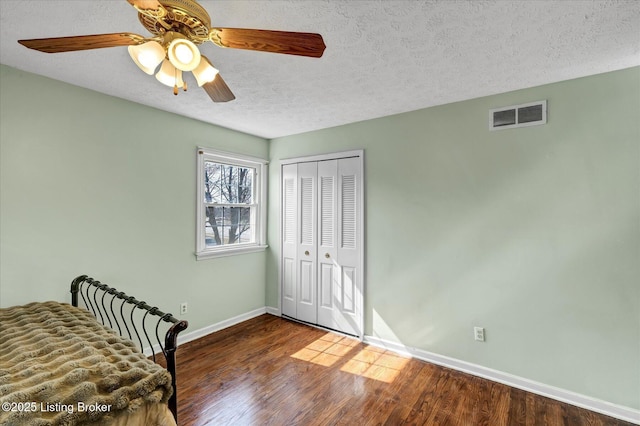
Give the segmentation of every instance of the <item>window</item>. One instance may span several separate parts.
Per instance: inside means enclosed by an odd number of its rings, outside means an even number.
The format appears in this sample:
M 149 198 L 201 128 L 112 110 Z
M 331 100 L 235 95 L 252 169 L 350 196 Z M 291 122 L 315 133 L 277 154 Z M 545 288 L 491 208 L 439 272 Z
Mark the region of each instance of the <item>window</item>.
M 219 152 L 204 148 L 198 148 L 197 246 L 196 255 L 198 260 L 215 257 L 263 250 L 266 246 L 266 209 L 263 204 L 266 199 L 266 172 L 267 164 L 265 160 L 239 155 Z

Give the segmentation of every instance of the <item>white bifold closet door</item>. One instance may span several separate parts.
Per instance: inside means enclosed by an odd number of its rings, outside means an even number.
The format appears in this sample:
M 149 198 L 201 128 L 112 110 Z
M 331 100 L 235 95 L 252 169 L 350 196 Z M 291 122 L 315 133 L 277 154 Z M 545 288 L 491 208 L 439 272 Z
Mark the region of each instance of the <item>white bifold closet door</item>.
M 362 252 L 360 236 L 362 229 L 360 221 L 361 162 L 358 157 L 283 165 L 282 171 L 282 302 L 283 314 L 296 319 L 358 336 L 362 336 L 362 283 L 360 267 Z

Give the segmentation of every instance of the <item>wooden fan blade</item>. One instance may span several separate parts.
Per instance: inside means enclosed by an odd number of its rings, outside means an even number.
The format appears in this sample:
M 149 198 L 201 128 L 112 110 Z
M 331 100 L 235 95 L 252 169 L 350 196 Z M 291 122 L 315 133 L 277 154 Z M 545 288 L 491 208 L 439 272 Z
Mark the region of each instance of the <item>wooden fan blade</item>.
M 210 39 L 216 44 L 223 47 L 252 50 L 276 53 L 305 56 L 318 58 L 322 56 L 326 47 L 320 34 L 312 33 L 292 32 L 265 30 L 230 28 L 212 28 L 210 34 Z
M 145 40 L 142 36 L 130 33 L 111 33 L 109 34 L 102 34 L 78 36 L 50 38 L 36 39 L 18 40 L 18 42 L 28 48 L 47 53 L 54 53 L 102 48 L 121 46 L 135 45 L 139 44 Z
M 207 93 L 214 102 L 227 102 L 235 99 L 235 97 L 219 73 L 212 82 L 205 83 L 202 87 Z

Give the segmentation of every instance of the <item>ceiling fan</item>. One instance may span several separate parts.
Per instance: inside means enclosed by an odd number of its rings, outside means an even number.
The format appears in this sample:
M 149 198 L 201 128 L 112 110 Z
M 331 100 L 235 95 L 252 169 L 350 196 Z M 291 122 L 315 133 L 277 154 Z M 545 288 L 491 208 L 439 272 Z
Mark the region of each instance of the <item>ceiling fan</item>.
M 199 87 L 203 87 L 213 102 L 226 102 L 235 99 L 234 95 L 208 59 L 199 52 L 197 45 L 210 41 L 221 47 L 305 56 L 318 58 L 322 56 L 326 46 L 320 34 L 252 29 L 226 28 L 213 28 L 207 11 L 194 0 L 126 0 L 137 10 L 140 23 L 154 35 L 147 37 L 131 33 L 115 33 L 22 40 L 17 41 L 28 48 L 48 53 L 54 53 L 122 46 L 127 46 L 133 60 L 139 68 L 151 76 L 161 64 L 156 76 L 160 82 L 173 88 L 174 94 L 178 95 L 178 89 L 187 90 L 187 85 L 182 78 L 182 71 L 192 71 Z

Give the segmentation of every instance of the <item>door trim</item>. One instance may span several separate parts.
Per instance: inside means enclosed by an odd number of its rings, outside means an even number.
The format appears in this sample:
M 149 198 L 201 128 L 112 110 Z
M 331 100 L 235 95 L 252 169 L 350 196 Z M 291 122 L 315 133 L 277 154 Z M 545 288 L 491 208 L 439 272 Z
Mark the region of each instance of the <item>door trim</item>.
M 359 157 L 363 163 L 364 155 L 364 150 L 353 150 L 349 151 L 345 151 L 332 153 L 320 154 L 310 156 L 280 159 L 280 166 L 288 164 L 307 162 L 313 162 L 327 160 L 335 160 L 344 158 Z
M 365 327 L 365 321 L 364 302 L 366 290 L 366 248 L 365 244 L 366 240 L 366 209 L 365 198 L 366 184 L 364 162 L 364 149 L 346 151 L 320 154 L 308 156 L 287 158 L 279 160 L 278 177 L 278 238 L 279 242 L 278 265 L 278 303 L 279 315 L 282 316 L 283 297 L 282 292 L 282 247 L 283 235 L 282 222 L 283 218 L 282 167 L 288 164 L 334 160 L 345 158 L 359 158 L 362 190 L 360 191 L 359 202 L 361 207 L 358 219 L 361 224 L 361 231 L 358 242 L 361 248 L 361 254 L 358 266 L 361 272 L 361 291 L 357 301 L 357 305 L 359 312 L 359 322 L 360 332 L 358 337 L 361 341 L 364 339 Z

